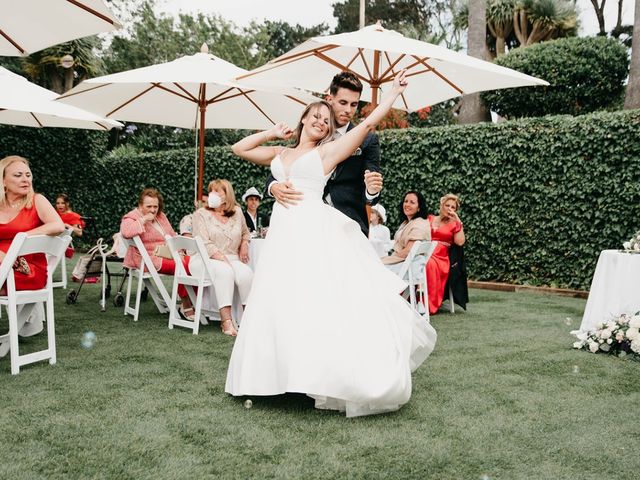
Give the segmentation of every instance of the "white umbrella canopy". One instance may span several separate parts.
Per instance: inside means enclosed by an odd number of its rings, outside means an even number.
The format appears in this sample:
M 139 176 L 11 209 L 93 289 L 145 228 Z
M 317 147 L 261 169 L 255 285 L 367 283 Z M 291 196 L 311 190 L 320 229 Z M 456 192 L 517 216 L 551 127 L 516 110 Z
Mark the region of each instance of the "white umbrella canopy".
M 24 56 L 48 47 L 75 39 L 113 30 L 122 27 L 115 17 L 102 0 L 6 0 L 1 4 L 0 29 L 0 56 Z
M 206 52 L 206 46 L 202 46 L 204 51 L 191 56 L 185 56 L 173 61 L 86 80 L 59 97 L 59 101 L 83 108 L 104 116 L 125 121 L 158 124 L 186 128 L 200 128 L 198 182 L 197 199 L 201 196 L 204 159 L 204 128 L 254 129 L 266 129 L 280 121 L 295 124 L 307 104 L 318 99 L 311 95 L 292 88 L 256 87 L 247 88 L 232 79 L 248 71 Z
M 316 92 L 326 92 L 332 77 L 342 71 L 351 71 L 359 77 L 364 87 L 361 99 L 377 104 L 384 87 L 391 87 L 395 74 L 405 68 L 411 85 L 394 104 L 394 108 L 412 111 L 462 95 L 481 91 L 535 85 L 549 85 L 546 81 L 457 52 L 442 47 L 406 37 L 395 31 L 384 29 L 379 23 L 356 31 L 328 36 L 314 37 L 266 64 L 238 77 L 244 84 L 281 85 L 297 87 Z
M 57 94 L 28 81 L 23 77 L 0 66 L 0 123 L 12 125 L 35 127 L 52 127 L 109 130 L 114 127 L 122 127 L 120 123 L 100 117 L 76 107 L 55 102 Z

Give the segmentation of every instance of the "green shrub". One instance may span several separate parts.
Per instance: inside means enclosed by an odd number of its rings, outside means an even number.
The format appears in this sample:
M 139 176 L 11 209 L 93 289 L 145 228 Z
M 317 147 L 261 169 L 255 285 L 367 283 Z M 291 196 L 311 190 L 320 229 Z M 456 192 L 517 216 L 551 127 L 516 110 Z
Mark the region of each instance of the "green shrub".
M 536 44 L 523 48 L 518 48 L 495 60 L 497 64 L 546 80 L 551 84 L 547 87 L 532 87 L 498 90 L 482 93 L 482 98 L 490 109 L 503 116 L 510 118 L 515 118 L 562 114 L 578 115 L 605 109 L 615 108 L 622 100 L 624 93 L 624 83 L 628 73 L 629 62 L 627 49 L 614 39 L 603 37 L 592 37 L 582 38 L 572 37 Z
M 476 279 L 588 289 L 600 250 L 617 247 L 640 227 L 640 110 L 610 113 L 603 112 L 577 117 L 563 116 L 528 119 L 491 124 L 385 131 L 381 133 L 382 165 L 385 183 L 382 200 L 389 214 L 388 224 L 393 232 L 398 226 L 397 206 L 405 191 L 416 188 L 424 192 L 431 211 L 436 214 L 440 197 L 448 191 L 460 194 L 463 201 L 460 213 L 467 235 L 466 251 L 470 276 Z M 143 187 L 156 187 L 165 195 L 167 215 L 175 227 L 183 215 L 192 210 L 193 196 L 194 148 L 141 154 L 122 149 L 115 155 L 104 156 L 105 135 L 92 132 L 14 128 L 0 130 L 0 154 L 18 153 L 32 159 L 36 188 L 51 198 L 61 190 L 71 193 L 77 212 L 96 217 L 101 235 L 109 235 L 117 231 L 121 216 L 135 206 L 138 194 Z M 234 184 L 237 199 L 250 185 L 262 189 L 268 173 L 267 169 L 244 162 L 233 155 L 228 147 L 206 148 L 205 179 L 227 178 Z

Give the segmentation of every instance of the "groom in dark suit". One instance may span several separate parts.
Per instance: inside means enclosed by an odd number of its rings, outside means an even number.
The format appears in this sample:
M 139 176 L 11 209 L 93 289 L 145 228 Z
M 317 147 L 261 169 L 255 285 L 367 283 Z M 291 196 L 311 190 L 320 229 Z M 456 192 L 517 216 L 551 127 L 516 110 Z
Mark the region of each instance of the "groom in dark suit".
M 382 176 L 380 172 L 380 148 L 378 136 L 369 132 L 364 141 L 351 157 L 339 164 L 327 183 L 324 193 L 324 200 L 358 223 L 363 233 L 368 237 L 369 221 L 366 207 L 366 203 L 376 203 L 382 187 Z M 357 76 L 350 72 L 342 72 L 334 76 L 326 100 L 332 107 L 336 122 L 334 138 L 344 134 L 355 126 L 350 122 L 356 112 L 363 86 Z M 271 175 L 267 181 L 267 190 L 277 201 L 285 206 L 292 205 L 302 198 L 302 193 L 294 189 L 290 182 L 277 182 Z

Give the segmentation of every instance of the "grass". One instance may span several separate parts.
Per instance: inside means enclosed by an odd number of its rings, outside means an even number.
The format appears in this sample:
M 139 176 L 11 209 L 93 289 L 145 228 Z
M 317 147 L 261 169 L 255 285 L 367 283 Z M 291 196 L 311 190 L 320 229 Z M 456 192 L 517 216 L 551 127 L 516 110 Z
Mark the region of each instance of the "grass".
M 568 332 L 579 325 L 585 300 L 526 293 L 507 293 L 473 290 L 468 312 L 440 313 L 431 320 L 440 335 L 435 352 L 415 374 L 411 402 L 393 414 L 351 419 L 337 413 L 314 410 L 312 401 L 300 395 L 253 399 L 252 409 L 223 392 L 226 369 L 233 341 L 213 326 L 204 327 L 197 337 L 182 329 L 168 330 L 166 316 L 158 314 L 150 300 L 144 303 L 140 319 L 136 324 L 109 301 L 106 313 L 100 312 L 98 286 L 85 286 L 75 306 L 64 304 L 65 291 L 56 289 L 57 365 L 40 363 L 24 367 L 18 376 L 10 376 L 8 357 L 0 360 L 0 431 L 4 446 L 0 451 L 0 478 L 22 479 L 45 478 L 235 478 L 568 479 L 637 478 L 640 462 L 636 449 L 640 438 L 640 364 L 631 361 L 573 350 Z M 24 352 L 45 344 L 43 335 L 21 341 Z M 81 346 L 82 336 L 89 331 L 96 333 L 97 343 L 88 350 Z M 6 318 L 3 314 L 0 331 L 6 331 Z

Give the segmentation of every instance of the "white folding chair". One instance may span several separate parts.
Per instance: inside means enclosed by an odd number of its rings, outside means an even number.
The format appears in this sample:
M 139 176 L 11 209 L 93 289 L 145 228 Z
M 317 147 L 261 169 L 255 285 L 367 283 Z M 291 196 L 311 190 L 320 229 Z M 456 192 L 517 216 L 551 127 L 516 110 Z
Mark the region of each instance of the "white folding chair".
M 60 237 L 43 235 L 29 236 L 25 233 L 18 233 L 14 239 L 0 267 L 0 285 L 6 285 L 7 296 L 0 296 L 0 305 L 4 305 L 7 309 L 9 326 L 8 334 L 0 336 L 0 340 L 4 340 L 8 337 L 10 345 L 11 374 L 18 374 L 21 366 L 39 361 L 48 359 L 50 364 L 56 364 L 55 330 L 53 296 L 53 274 L 71 239 L 69 235 Z M 45 303 L 45 317 L 47 324 L 47 349 L 23 355 L 19 355 L 18 334 L 18 306 L 23 306 L 20 314 L 26 317 L 36 303 Z M 47 280 L 44 289 L 16 291 L 13 265 L 18 257 L 35 253 L 45 253 L 47 260 Z
M 197 237 L 173 236 L 175 237 L 166 236 L 166 243 L 176 261 L 176 266 L 173 283 L 171 298 L 168 329 L 173 329 L 174 326 L 181 326 L 192 330 L 194 335 L 198 334 L 201 317 L 203 320 L 205 315 L 214 317 L 218 313 L 203 307 L 203 302 L 205 287 L 213 287 L 213 277 L 207 264 L 203 269 L 201 275 L 197 277 L 187 273 L 182 263 L 179 259 L 181 250 L 195 254 L 202 254 L 204 251 L 206 259 L 206 249 L 201 238 Z M 194 321 L 181 318 L 178 312 L 177 304 L 178 298 L 178 284 L 184 285 L 195 309 Z M 195 293 L 193 287 L 197 287 Z
M 132 315 L 135 322 L 138 320 L 141 299 L 143 288 L 146 287 L 160 313 L 164 313 L 168 312 L 171 299 L 162 281 L 161 276 L 157 271 L 153 264 L 150 257 L 139 236 L 137 235 L 130 239 L 122 238 L 126 246 L 136 248 L 139 252 L 141 257 L 140 264 L 135 268 L 130 268 L 128 279 L 124 315 Z M 131 294 L 133 282 L 136 282 L 135 305 L 131 307 Z
M 409 286 L 409 299 L 412 307 L 421 314 L 428 316 L 428 310 L 423 303 L 427 295 L 427 282 L 425 272 L 425 266 L 437 245 L 436 241 L 415 241 L 410 251 L 402 265 L 398 274 Z M 412 267 L 415 261 L 421 261 L 421 267 L 417 275 Z M 416 285 L 422 297 L 421 303 L 416 301 Z
M 195 335 L 199 333 L 199 323 L 207 324 L 207 318 L 220 322 L 219 309 L 215 295 L 215 273 L 209 261 L 203 262 L 204 268 L 199 276 L 187 274 L 181 261 L 176 261 L 176 267 L 173 284 L 170 308 L 169 328 L 172 329 L 174 325 L 191 329 Z M 179 251 L 184 250 L 190 255 L 205 259 L 209 258 L 205 245 L 200 237 L 166 236 L 166 243 L 175 258 L 179 258 Z M 177 312 L 177 292 L 179 283 L 184 285 L 195 310 L 194 321 L 182 319 Z M 242 311 L 241 299 L 236 288 L 233 295 L 232 318 L 235 328 L 239 327 Z M 197 292 L 193 290 L 197 286 Z
M 61 271 L 61 280 L 52 282 L 52 287 L 55 288 L 62 287 L 65 291 L 67 288 L 67 275 L 66 260 L 66 256 L 63 254 L 59 262 L 60 267 Z M 71 241 L 71 236 L 73 231 L 69 226 L 58 236 L 62 237 L 69 236 L 69 244 Z

